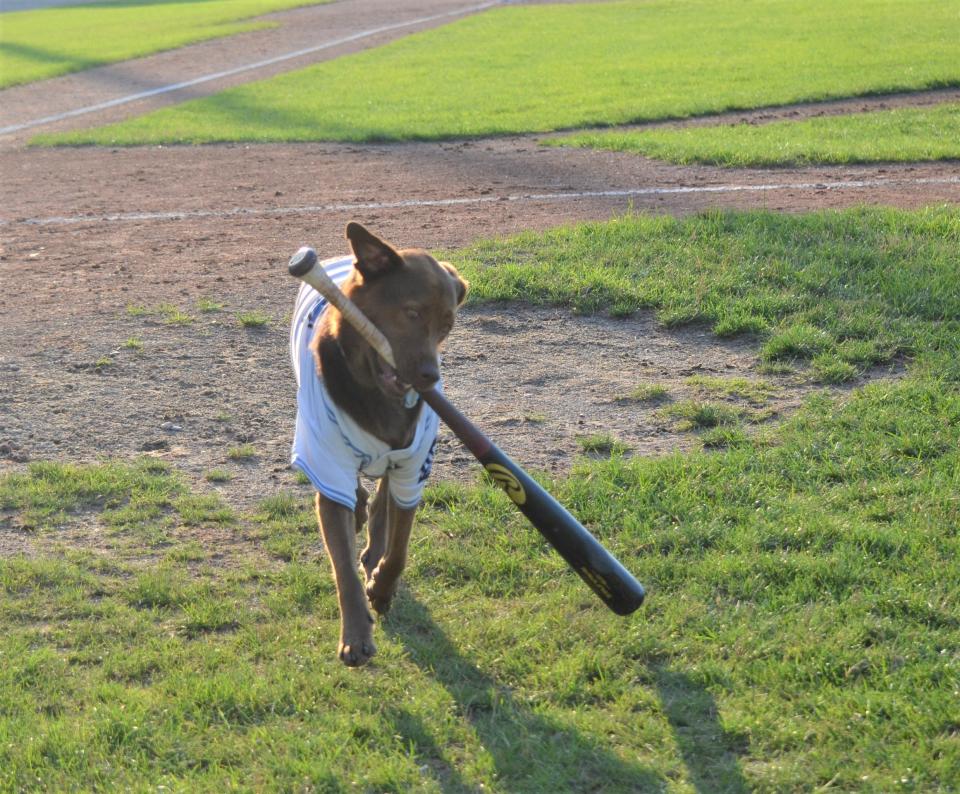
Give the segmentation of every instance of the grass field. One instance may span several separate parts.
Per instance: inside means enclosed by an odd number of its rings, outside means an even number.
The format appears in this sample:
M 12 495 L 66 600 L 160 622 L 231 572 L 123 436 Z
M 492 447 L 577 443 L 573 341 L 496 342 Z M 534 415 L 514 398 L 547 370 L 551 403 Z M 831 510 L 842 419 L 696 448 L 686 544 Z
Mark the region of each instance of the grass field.
M 847 372 L 853 378 L 859 369 L 909 354 L 931 375 L 960 376 L 956 331 L 960 308 L 960 215 L 952 208 L 913 213 L 890 210 L 865 210 L 795 216 L 770 213 L 714 213 L 683 221 L 668 217 L 625 217 L 611 222 L 565 227 L 546 234 L 524 234 L 507 240 L 482 243 L 452 255 L 470 281 L 474 299 L 528 301 L 561 305 L 583 312 L 605 311 L 623 316 L 642 308 L 653 308 L 663 324 L 706 323 L 719 335 L 756 334 L 765 362 L 809 362 L 815 376 Z
M 116 145 L 171 142 L 431 139 L 564 129 L 706 114 L 794 102 L 960 84 L 960 21 L 953 0 L 866 0 L 851 5 L 824 0 L 652 0 L 644 2 L 500 8 L 372 50 L 248 85 L 100 129 L 34 139 L 46 143 L 96 143 Z
M 508 298 L 525 271 L 540 298 L 595 311 L 612 299 L 622 308 L 656 305 L 670 323 L 739 315 L 754 286 L 758 301 L 749 305 L 770 324 L 757 341 L 770 346 L 783 322 L 825 334 L 832 351 L 853 340 L 910 353 L 907 376 L 847 393 L 814 396 L 795 417 L 714 452 L 586 461 L 551 489 L 650 587 L 648 603 L 628 621 L 608 614 L 493 486 L 436 483 L 429 488 L 405 589 L 377 637 L 380 653 L 372 667 L 352 672 L 335 660 L 336 605 L 306 494 L 293 486 L 266 499 L 253 515 L 238 515 L 212 495 L 192 493 L 176 470 L 150 459 L 79 467 L 44 462 L 0 478 L 0 529 L 32 533 L 37 554 L 0 558 L 0 790 L 117 788 L 205 791 L 228 788 L 340 791 L 768 791 L 951 791 L 960 787 L 960 411 L 959 212 L 942 210 L 915 213 L 868 211 L 782 217 L 770 214 L 714 214 L 679 220 L 629 218 L 479 246 L 454 256 L 474 280 L 478 299 Z M 756 400 L 757 389 L 737 382 L 735 394 Z M 585 260 L 594 268 L 567 280 Z
M 331 0 L 206 0 L 199 2 L 184 0 L 106 0 L 93 4 L 0 14 L 0 88 L 25 83 L 179 47 L 186 44 L 269 26 L 274 23 L 241 21 L 259 15 L 292 7 L 327 2 Z
M 756 125 L 746 124 L 617 132 L 594 132 L 543 141 L 548 145 L 586 147 L 616 151 L 627 151 L 680 164 L 699 163 L 735 167 L 930 161 L 960 158 L 960 104 L 948 103 L 933 108 L 892 110 Z

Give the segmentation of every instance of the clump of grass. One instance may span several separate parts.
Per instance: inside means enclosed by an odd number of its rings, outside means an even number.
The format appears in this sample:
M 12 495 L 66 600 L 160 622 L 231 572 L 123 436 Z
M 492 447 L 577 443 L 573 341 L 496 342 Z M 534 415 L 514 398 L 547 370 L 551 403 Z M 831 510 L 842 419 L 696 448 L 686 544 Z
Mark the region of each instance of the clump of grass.
M 125 340 L 123 344 L 124 348 L 139 352 L 143 350 L 144 345 L 142 340 L 136 336 L 132 336 Z
M 761 361 L 757 368 L 758 373 L 769 375 L 777 375 L 782 376 L 795 374 L 797 370 L 793 364 L 782 361 Z
M 641 384 L 625 395 L 621 395 L 614 398 L 618 402 L 657 403 L 666 401 L 669 397 L 669 392 L 667 388 L 659 384 Z
M 198 562 L 204 560 L 207 554 L 203 547 L 197 541 L 191 541 L 176 546 L 167 551 L 164 558 L 168 563 L 179 563 Z
M 283 520 L 302 513 L 304 506 L 302 498 L 288 492 L 279 492 L 261 500 L 258 507 L 258 514 L 263 518 L 276 521 Z
M 174 505 L 178 512 L 184 524 L 191 526 L 197 526 L 205 524 L 233 524 L 236 520 L 236 516 L 232 510 L 221 501 L 220 497 L 215 494 L 186 494 L 176 501 Z
M 700 441 L 705 448 L 712 449 L 719 449 L 739 446 L 745 444 L 748 440 L 746 434 L 742 428 L 737 426 L 719 426 L 706 430 L 700 437 Z
M 433 509 L 448 512 L 466 504 L 468 499 L 467 488 L 460 483 L 439 481 L 425 488 L 422 504 Z
M 258 310 L 248 312 L 244 312 L 237 315 L 237 319 L 243 328 L 264 328 L 269 322 L 269 316 Z
M 239 627 L 238 612 L 236 605 L 216 597 L 213 593 L 201 595 L 197 600 L 183 605 L 183 620 L 180 626 L 181 631 L 189 638 L 194 638 L 207 633 L 231 631 Z
M 227 453 L 228 458 L 235 461 L 247 461 L 253 459 L 257 453 L 255 448 L 252 444 L 247 443 L 234 447 L 230 448 Z
M 821 383 L 830 384 L 840 384 L 848 382 L 857 378 L 860 372 L 857 367 L 834 354 L 827 353 L 815 356 L 811 363 L 814 374 L 814 380 Z
M 311 482 L 308 476 L 298 469 L 294 469 L 294 482 L 299 485 L 311 485 Z
M 142 305 L 136 304 L 128 304 L 126 307 L 126 314 L 131 317 L 140 317 L 148 314 L 149 312 L 147 308 Z
M 114 365 L 115 361 L 109 356 L 105 355 L 97 359 L 94 363 L 95 368 L 99 370 L 108 368 Z
M 731 337 L 744 334 L 761 334 L 766 332 L 769 327 L 768 321 L 762 317 L 744 310 L 724 314 L 713 326 L 713 332 L 720 337 Z
M 127 588 L 125 594 L 126 600 L 133 606 L 152 609 L 160 609 L 174 607 L 180 604 L 185 598 L 184 584 L 181 577 L 173 570 L 167 567 L 161 567 L 154 570 L 150 570 L 139 574 Z
M 799 359 L 808 359 L 830 347 L 833 341 L 827 332 L 808 323 L 797 323 L 788 326 L 774 334 L 764 345 L 761 351 L 761 356 L 766 360 Z
M 663 409 L 663 414 L 677 421 L 679 430 L 693 430 L 717 427 L 723 425 L 734 425 L 739 423 L 744 412 L 730 405 L 692 400 L 683 400 Z
M 607 433 L 600 433 L 581 437 L 576 439 L 582 451 L 589 454 L 610 456 L 617 455 L 622 455 L 629 451 L 629 446 L 620 440 Z
M 230 471 L 223 469 L 213 469 L 206 472 L 204 475 L 205 480 L 212 483 L 225 483 L 231 481 L 234 475 Z
M 214 417 L 216 421 L 226 423 L 233 421 L 233 417 L 229 413 L 225 411 L 221 411 Z
M 199 298 L 196 303 L 197 309 L 202 313 L 212 313 L 221 311 L 224 307 L 224 303 L 217 302 L 207 298 Z
M 523 415 L 523 421 L 533 424 L 541 424 L 547 421 L 546 415 L 541 413 L 527 413 Z
M 166 324 L 183 326 L 193 324 L 194 318 L 175 305 L 167 303 L 163 303 L 157 307 L 157 311 L 163 318 L 163 320 Z
M 701 375 L 687 377 L 686 382 L 701 392 L 733 398 L 742 399 L 755 405 L 764 405 L 778 390 L 774 385 L 762 380 L 752 380 L 740 377 L 727 378 Z

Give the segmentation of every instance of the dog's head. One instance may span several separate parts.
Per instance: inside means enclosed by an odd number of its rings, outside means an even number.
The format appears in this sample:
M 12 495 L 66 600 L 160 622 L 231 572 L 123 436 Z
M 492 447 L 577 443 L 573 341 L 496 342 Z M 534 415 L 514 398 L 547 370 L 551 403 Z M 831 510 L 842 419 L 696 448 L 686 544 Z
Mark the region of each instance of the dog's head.
M 345 322 L 336 331 L 353 350 L 364 349 L 361 362 L 383 391 L 390 396 L 403 395 L 411 385 L 418 389 L 429 389 L 439 380 L 438 350 L 452 329 L 456 310 L 465 300 L 468 284 L 449 263 L 439 262 L 425 251 L 418 249 L 396 250 L 354 221 L 347 225 L 346 234 L 355 257 L 355 269 L 343 287 L 345 293 L 380 330 L 390 342 L 397 365 L 395 373 Z

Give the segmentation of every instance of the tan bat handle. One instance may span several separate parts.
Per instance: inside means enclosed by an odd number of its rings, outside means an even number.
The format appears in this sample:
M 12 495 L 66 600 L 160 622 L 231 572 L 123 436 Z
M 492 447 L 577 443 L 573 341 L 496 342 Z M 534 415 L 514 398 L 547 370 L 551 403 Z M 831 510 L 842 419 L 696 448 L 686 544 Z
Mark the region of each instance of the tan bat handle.
M 358 331 L 361 335 L 391 367 L 396 368 L 396 363 L 389 342 L 376 326 L 345 296 L 320 264 L 315 250 L 307 245 L 299 249 L 291 259 L 288 267 L 289 273 L 307 283 L 341 312 L 345 320 Z

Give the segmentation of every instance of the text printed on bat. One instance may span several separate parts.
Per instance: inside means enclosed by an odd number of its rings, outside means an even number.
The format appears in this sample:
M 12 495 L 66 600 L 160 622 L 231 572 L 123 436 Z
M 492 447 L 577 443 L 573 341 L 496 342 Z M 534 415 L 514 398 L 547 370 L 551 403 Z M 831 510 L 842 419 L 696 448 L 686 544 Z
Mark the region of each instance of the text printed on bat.
M 580 569 L 584 577 L 593 587 L 595 591 L 603 597 L 608 599 L 612 597 L 612 593 L 606 581 L 597 573 L 587 566 L 584 566 Z
M 517 478 L 505 467 L 499 464 L 493 463 L 488 463 L 485 467 L 496 483 L 500 485 L 512 501 L 517 505 L 523 505 L 526 501 L 526 493 Z

